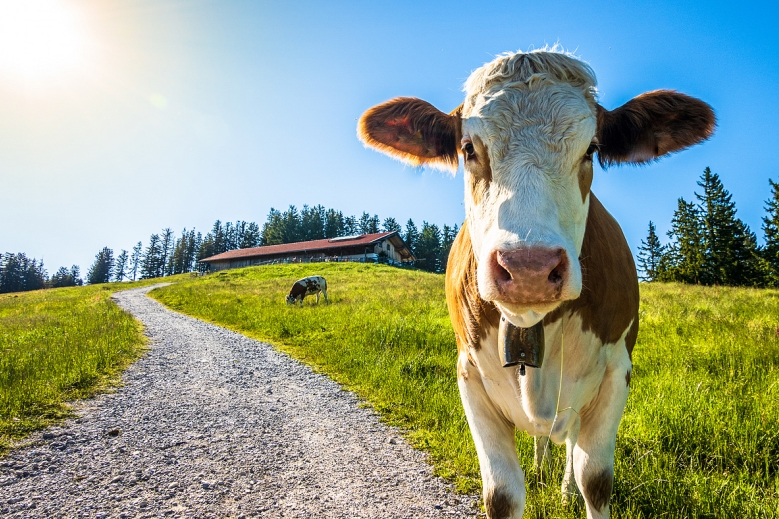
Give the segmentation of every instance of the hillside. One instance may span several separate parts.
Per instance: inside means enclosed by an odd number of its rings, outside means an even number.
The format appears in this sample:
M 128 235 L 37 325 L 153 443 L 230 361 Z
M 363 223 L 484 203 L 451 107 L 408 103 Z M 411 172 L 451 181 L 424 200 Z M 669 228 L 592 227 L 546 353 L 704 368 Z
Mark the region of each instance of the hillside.
M 632 389 L 618 438 L 615 490 L 612 510 L 614 517 L 773 517 L 779 505 L 775 483 L 779 458 L 779 413 L 775 405 L 779 391 L 779 291 L 655 284 L 642 285 L 641 329 L 634 357 Z M 444 302 L 443 276 L 374 265 L 342 264 L 274 266 L 222 272 L 154 291 L 153 296 L 172 308 L 267 341 L 328 374 L 362 396 L 391 423 L 407 428 L 409 441 L 429 452 L 439 473 L 453 479 L 462 491 L 479 489 L 478 464 L 459 401 L 455 377 L 455 345 Z M 533 440 L 521 433 L 516 441 L 526 472 L 530 492 L 527 512 L 530 517 L 578 517 L 579 513 L 558 504 L 565 449 L 556 447 L 553 472 L 541 481 L 530 466 Z M 317 273 L 328 278 L 331 305 L 314 306 L 309 298 L 302 309 L 284 305 L 284 296 L 295 279 Z

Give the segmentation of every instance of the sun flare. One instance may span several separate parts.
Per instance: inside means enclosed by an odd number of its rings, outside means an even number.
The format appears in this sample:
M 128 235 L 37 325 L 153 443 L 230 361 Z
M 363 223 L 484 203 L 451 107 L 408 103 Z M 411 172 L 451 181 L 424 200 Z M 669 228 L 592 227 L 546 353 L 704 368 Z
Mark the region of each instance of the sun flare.
M 87 35 L 82 14 L 73 3 L 62 0 L 0 0 L 0 76 L 20 80 L 42 80 L 81 68 L 85 65 L 89 48 Z

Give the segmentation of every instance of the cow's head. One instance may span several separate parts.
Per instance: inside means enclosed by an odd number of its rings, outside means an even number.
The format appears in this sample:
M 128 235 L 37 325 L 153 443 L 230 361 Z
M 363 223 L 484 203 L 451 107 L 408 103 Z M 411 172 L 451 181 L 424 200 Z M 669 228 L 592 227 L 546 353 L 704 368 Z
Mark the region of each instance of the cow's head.
M 287 304 L 290 305 L 294 305 L 296 302 L 296 298 L 291 295 L 287 295 L 285 299 Z
M 596 76 L 588 65 L 565 53 L 546 50 L 503 55 L 473 72 L 465 84 L 465 103 L 448 115 L 423 100 L 399 97 L 368 110 L 359 121 L 358 134 L 363 143 L 412 165 L 426 164 L 456 171 L 460 154 L 464 159 L 466 216 L 477 266 L 478 291 L 483 299 L 494 302 L 505 316 L 517 326 L 530 326 L 564 301 L 578 298 L 582 289 L 580 256 L 588 212 L 595 154 L 602 165 L 624 163 L 642 164 L 700 142 L 712 134 L 716 119 L 711 108 L 701 101 L 673 91 L 656 91 L 643 94 L 611 112 L 601 107 L 595 99 Z

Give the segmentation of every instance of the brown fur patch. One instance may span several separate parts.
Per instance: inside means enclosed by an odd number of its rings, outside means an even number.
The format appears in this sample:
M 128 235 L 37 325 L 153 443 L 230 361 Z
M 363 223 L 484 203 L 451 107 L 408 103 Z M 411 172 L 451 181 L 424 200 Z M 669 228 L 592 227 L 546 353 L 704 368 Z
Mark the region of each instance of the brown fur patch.
M 585 497 L 593 507 L 600 511 L 609 503 L 613 485 L 613 473 L 611 469 L 606 469 L 595 475 L 584 476 L 584 484 L 583 493 Z
M 568 312 L 578 313 L 581 317 L 583 329 L 592 332 L 604 343 L 616 343 L 627 328 L 631 326 L 626 337 L 626 347 L 630 355 L 637 337 L 639 300 L 638 281 L 632 254 L 620 227 L 592 193 L 580 261 L 582 270 L 582 292 L 578 299 L 566 302 L 544 318 L 544 325 L 551 324 Z
M 458 349 L 480 348 L 479 340 L 485 336 L 489 327 L 497 328 L 499 321 L 499 313 L 493 304 L 485 301 L 479 296 L 476 275 L 477 264 L 472 248 L 467 220 L 462 226 L 452 246 L 448 260 L 446 278 L 446 292 L 448 308 L 458 345 Z
M 602 166 L 627 162 L 642 163 L 651 161 L 665 154 L 675 152 L 699 143 L 711 136 L 716 126 L 716 119 L 713 109 L 702 101 L 674 91 L 666 90 L 658 90 L 641 94 L 613 111 L 609 111 L 598 105 L 597 110 L 597 136 L 600 144 L 598 154 L 599 160 Z
M 631 378 L 631 370 L 627 370 L 625 379 L 626 381 L 626 386 L 628 387 L 630 386 Z
M 458 147 L 461 130 L 460 112 L 455 110 L 454 115 L 445 114 L 425 101 L 414 98 L 396 98 L 367 110 L 362 116 L 358 124 L 358 138 L 367 145 L 415 166 L 427 163 L 440 165 L 450 169 L 456 169 L 458 165 Z
M 468 171 L 470 175 L 470 189 L 472 198 L 477 205 L 480 204 L 486 194 L 492 180 L 492 171 L 487 148 L 478 136 L 474 136 L 472 142 L 476 151 L 476 158 L 465 161 L 465 167 Z
M 513 507 L 510 499 L 506 493 L 501 489 L 494 489 L 485 496 L 485 506 L 488 519 L 506 519 L 510 518 L 513 510 Z

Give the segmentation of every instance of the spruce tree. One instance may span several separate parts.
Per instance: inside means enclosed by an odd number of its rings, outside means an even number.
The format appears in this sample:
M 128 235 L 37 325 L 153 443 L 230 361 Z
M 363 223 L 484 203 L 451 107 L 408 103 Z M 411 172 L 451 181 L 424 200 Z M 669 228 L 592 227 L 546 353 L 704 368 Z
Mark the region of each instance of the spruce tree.
M 441 233 L 441 238 L 440 263 L 442 272 L 446 271 L 448 263 L 448 257 L 452 246 L 459 230 L 457 225 L 455 223 L 454 227 L 450 227 L 447 225 L 443 225 Z
M 117 282 L 123 281 L 127 274 L 129 263 L 128 252 L 122 249 L 120 253 L 116 258 L 114 263 L 113 274 L 113 280 Z
M 416 249 L 417 242 L 419 237 L 419 232 L 415 224 L 412 219 L 409 219 L 406 224 L 405 233 L 403 236 L 403 239 L 407 246 L 411 251 L 414 256 L 417 256 Z
M 671 221 L 671 229 L 667 234 L 672 241 L 668 246 L 659 276 L 660 281 L 674 281 L 695 284 L 701 284 L 704 264 L 704 231 L 701 225 L 700 209 L 693 203 L 687 202 L 682 198 L 678 198 L 678 206 Z
M 358 221 L 356 217 L 352 215 L 344 219 L 344 236 L 352 236 L 360 234 Z
M 152 234 L 148 245 L 143 255 L 143 258 L 141 262 L 141 279 L 146 279 L 150 278 L 161 277 L 163 269 L 161 245 L 159 235 L 155 234 Z
M 415 245 L 415 254 L 417 258 L 415 265 L 419 268 L 432 272 L 442 272 L 441 255 L 441 233 L 437 225 L 424 221 L 421 231 Z
M 109 247 L 105 247 L 97 253 L 94 261 L 87 274 L 87 283 L 92 284 L 105 283 L 110 281 L 114 264 L 113 251 Z
M 760 254 L 755 237 L 746 224 L 736 217 L 736 208 L 731 195 L 724 187 L 718 175 L 706 167 L 697 185 L 704 189 L 702 194 L 695 193 L 698 199 L 703 233 L 703 252 L 704 258 L 700 281 L 703 284 L 740 286 L 747 285 L 758 286 L 763 283 L 760 265 Z
M 160 236 L 160 252 L 161 276 L 166 276 L 171 274 L 172 270 L 172 257 L 173 249 L 175 244 L 174 233 L 171 228 L 164 228 Z
M 403 229 L 394 217 L 388 217 L 383 220 L 382 227 L 383 232 L 399 232 Z
M 767 215 L 762 218 L 763 223 L 762 228 L 764 235 L 765 245 L 763 251 L 763 255 L 768 267 L 768 284 L 774 287 L 779 287 L 779 184 L 769 178 L 769 184 L 771 188 L 771 197 L 766 202 L 765 208 Z
M 133 247 L 133 251 L 130 260 L 130 271 L 128 271 L 132 273 L 132 280 L 135 281 L 137 276 L 139 267 L 141 266 L 142 254 L 142 242 L 140 241 Z
M 301 224 L 300 240 L 307 241 L 316 240 L 325 238 L 325 224 L 326 212 L 324 207 L 320 205 L 312 207 L 304 205 L 300 215 L 300 226 Z
M 659 275 L 659 270 L 664 252 L 664 248 L 661 244 L 656 232 L 655 225 L 650 220 L 648 236 L 645 242 L 643 239 L 639 248 L 638 261 L 640 270 L 643 274 L 640 278 L 645 281 L 654 281 L 658 279 Z
M 254 222 L 241 222 L 246 225 L 242 227 L 239 239 L 238 248 L 244 249 L 245 248 L 259 247 L 261 240 L 261 233 L 258 224 Z M 191 238 L 194 239 L 194 233 Z
M 333 238 L 346 235 L 344 233 L 344 217 L 342 211 L 336 211 L 333 209 L 328 209 L 325 214 L 324 235 L 325 238 Z

